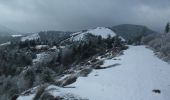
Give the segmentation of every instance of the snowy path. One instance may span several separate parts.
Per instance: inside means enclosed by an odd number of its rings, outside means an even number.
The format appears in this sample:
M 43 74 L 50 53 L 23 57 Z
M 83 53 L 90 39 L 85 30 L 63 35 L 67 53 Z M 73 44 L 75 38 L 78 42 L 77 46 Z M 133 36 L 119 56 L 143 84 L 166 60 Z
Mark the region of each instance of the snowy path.
M 130 48 L 124 52 L 124 55 L 116 58 L 121 60 L 106 60 L 104 66 L 107 65 L 111 64 L 120 63 L 121 65 L 111 68 L 100 70 L 95 70 L 87 77 L 82 77 L 77 80 L 77 82 L 69 86 L 76 86 L 76 88 L 65 89 L 66 91 L 80 95 L 80 96 L 89 98 L 91 100 L 170 100 L 170 65 L 156 57 L 152 51 L 148 49 L 143 46 L 130 46 Z M 159 89 L 161 90 L 161 94 L 157 94 L 152 92 L 153 89 Z

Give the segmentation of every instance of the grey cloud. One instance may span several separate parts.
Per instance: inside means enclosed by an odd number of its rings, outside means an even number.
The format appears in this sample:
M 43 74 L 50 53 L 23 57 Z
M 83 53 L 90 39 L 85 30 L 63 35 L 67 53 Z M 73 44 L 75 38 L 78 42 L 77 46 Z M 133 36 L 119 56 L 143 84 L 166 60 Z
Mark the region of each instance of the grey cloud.
M 15 29 L 22 32 L 34 32 L 42 30 L 67 30 L 72 31 L 90 28 L 93 28 L 99 26 L 110 26 L 127 23 L 132 24 L 138 24 L 145 25 L 156 30 L 161 31 L 167 21 L 170 21 L 170 1 L 168 0 L 0 0 L 0 23 L 10 28 Z

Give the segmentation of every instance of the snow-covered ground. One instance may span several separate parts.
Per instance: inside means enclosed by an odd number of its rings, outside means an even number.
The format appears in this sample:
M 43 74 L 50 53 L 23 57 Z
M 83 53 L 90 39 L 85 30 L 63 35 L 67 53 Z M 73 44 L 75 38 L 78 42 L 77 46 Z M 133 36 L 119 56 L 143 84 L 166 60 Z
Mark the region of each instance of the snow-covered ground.
M 11 44 L 11 42 L 8 42 L 0 44 L 0 46 L 9 45 Z
M 74 94 L 68 93 L 66 92 L 68 91 L 65 91 L 59 87 L 52 85 L 51 85 L 45 88 L 45 92 L 47 92 L 52 95 L 52 96 L 57 97 L 59 96 L 63 98 L 64 99 L 54 99 L 57 100 L 89 100 L 85 98 L 81 98 L 80 96 Z M 18 97 L 17 100 L 34 100 L 34 98 L 36 94 L 37 91 L 35 90 L 39 87 L 35 87 L 31 89 L 30 90 L 31 94 L 29 95 L 23 95 Z M 55 100 L 53 99 L 47 99 L 50 100 Z M 45 100 L 44 98 L 43 100 Z
M 17 35 L 12 35 L 12 37 L 21 37 L 23 36 L 19 34 Z
M 104 27 L 98 27 L 95 29 L 90 29 L 85 32 L 81 32 L 73 33 L 72 36 L 73 36 L 71 40 L 76 41 L 83 40 L 84 36 L 89 33 L 94 34 L 92 35 L 99 36 L 100 34 L 101 37 L 106 39 L 108 36 L 109 35 L 112 37 L 116 36 L 116 33 L 109 29 Z
M 64 88 L 65 91 L 76 94 L 82 97 L 88 98 L 91 100 L 170 100 L 170 65 L 156 57 L 152 51 L 148 49 L 143 46 L 130 46 L 130 48 L 123 53 L 125 54 L 115 59 L 105 60 L 105 64 L 101 66 L 104 67 L 119 63 L 120 65 L 111 68 L 99 70 L 93 70 L 93 72 L 87 77 L 81 77 L 74 83 L 68 86 L 74 87 L 75 86 L 77 88 Z M 162 92 L 159 94 L 151 91 L 155 89 L 158 89 Z
M 106 69 L 97 70 L 93 70 L 88 76 L 89 77 L 79 77 L 76 82 L 66 87 L 76 87 L 74 88 L 63 88 L 51 85 L 46 88 L 46 92 L 47 91 L 54 96 L 60 96 L 66 98 L 63 100 L 82 100 L 82 98 L 87 98 L 90 100 L 169 100 L 170 98 L 170 65 L 156 57 L 152 51 L 148 49 L 143 46 L 129 46 L 129 49 L 128 49 L 124 51 L 124 55 L 111 59 L 102 59 L 105 63 L 100 67 L 104 67 L 112 66 L 108 68 Z M 33 92 L 32 94 L 28 95 L 22 95 L 16 100 L 32 100 L 34 97 L 36 92 Z M 161 93 L 155 93 L 151 91 L 155 89 L 159 89 Z M 35 60 L 39 60 L 42 56 L 42 54 L 39 54 Z M 67 77 L 67 75 L 66 74 L 63 78 Z M 111 65 L 117 65 L 115 66 Z M 35 90 L 36 91 L 36 87 Z
M 43 52 L 35 55 L 38 56 L 34 59 L 33 60 L 33 64 L 40 63 L 44 62 L 44 63 L 52 58 L 50 56 L 48 53 Z
M 37 33 L 24 37 L 21 38 L 21 41 L 32 40 L 36 40 L 40 38 L 39 34 Z
M 33 98 L 34 98 L 36 94 L 34 93 L 35 94 L 31 94 L 27 96 L 20 96 L 16 99 L 19 100 L 33 100 Z

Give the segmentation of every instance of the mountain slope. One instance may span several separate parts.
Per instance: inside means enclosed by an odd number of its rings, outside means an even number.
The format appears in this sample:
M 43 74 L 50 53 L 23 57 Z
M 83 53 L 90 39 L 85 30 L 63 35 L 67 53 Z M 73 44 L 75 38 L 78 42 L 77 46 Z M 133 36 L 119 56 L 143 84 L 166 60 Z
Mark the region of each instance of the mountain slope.
M 40 38 L 39 34 L 37 33 L 33 34 L 32 34 L 21 38 L 21 41 L 31 40 L 35 40 Z
M 119 25 L 109 28 L 114 31 L 119 35 L 126 39 L 128 41 L 133 40 L 131 41 L 135 40 L 139 40 L 137 39 L 140 38 L 142 36 L 149 35 L 147 34 L 158 33 L 150 29 L 145 26 L 139 25 L 125 24 L 121 24 L 123 25 Z
M 70 37 L 71 32 L 57 31 L 47 31 L 43 32 L 39 32 L 40 39 L 44 41 L 52 41 L 59 42 L 69 37 Z
M 4 26 L 0 25 L 0 44 L 8 42 L 12 40 L 14 36 L 15 39 L 16 35 L 20 34 L 19 33 L 8 28 Z
M 0 36 L 10 36 L 14 34 L 15 34 L 19 33 L 15 31 L 8 28 L 4 26 L 0 25 Z
M 27 35 L 27 36 L 21 38 L 21 41 L 32 40 L 37 40 L 38 39 L 42 41 L 46 41 L 51 42 L 51 41 L 59 43 L 57 42 L 59 42 L 63 40 L 68 38 L 69 37 L 70 37 L 71 32 L 56 31 L 42 31 L 38 33 L 28 34 Z
M 100 67 L 104 69 L 93 69 L 93 71 L 87 76 L 82 76 L 81 72 L 83 71 L 87 71 L 88 67 L 84 69 L 85 66 L 80 67 L 79 69 L 83 69 L 78 71 L 76 70 L 71 70 L 76 72 L 74 73 L 76 74 L 65 74 L 62 78 L 61 76 L 60 80 L 68 79 L 69 77 L 73 77 L 76 75 L 80 75 L 76 82 L 66 86 L 65 88 L 51 85 L 47 86 L 44 93 L 50 94 L 55 97 L 61 97 L 65 98 L 62 100 L 115 100 L 169 100 L 170 96 L 169 94 L 170 92 L 170 68 L 168 63 L 164 62 L 155 56 L 153 52 L 145 47 L 146 46 L 129 46 L 128 50 L 124 51 L 124 55 L 118 56 L 115 58 L 109 58 L 101 56 L 96 57 L 104 62 L 102 66 Z M 33 100 L 34 96 L 36 95 L 37 87 L 35 87 L 28 91 L 27 91 L 18 98 L 17 100 Z M 67 98 L 64 97 L 69 94 L 72 98 L 71 99 L 68 95 Z M 160 92 L 155 92 L 154 90 L 158 90 Z M 77 98 L 78 97 L 86 98 L 85 99 Z M 112 66 L 113 67 L 108 67 L 108 66 Z M 30 95 L 26 94 L 28 92 L 29 94 Z M 50 97 L 49 95 L 46 96 Z M 50 87 L 51 89 L 48 88 Z
M 117 58 L 105 60 L 104 66 L 103 64 L 102 66 L 104 67 L 118 63 L 119 64 L 121 65 L 118 66 L 102 70 L 94 70 L 88 77 L 84 78 L 79 78 L 76 82 L 71 85 L 67 86 L 70 87 L 76 87 L 74 88 L 67 88 L 63 90 L 70 92 L 71 93 L 77 94 L 83 97 L 88 98 L 91 100 L 144 100 L 169 100 L 170 96 L 169 94 L 170 92 L 170 65 L 157 58 L 152 51 L 145 48 L 145 46 L 130 46 L 130 48 L 123 53 L 125 54 Z M 157 93 L 151 92 L 155 89 L 159 89 L 161 93 Z
M 84 32 L 77 32 L 72 34 L 71 37 L 72 35 L 72 40 L 75 41 L 83 40 L 85 38 L 85 34 L 86 35 L 89 33 L 96 36 L 100 36 L 105 39 L 110 35 L 112 37 L 116 36 L 116 33 L 109 29 L 104 27 L 98 27 L 95 29 L 90 29 Z

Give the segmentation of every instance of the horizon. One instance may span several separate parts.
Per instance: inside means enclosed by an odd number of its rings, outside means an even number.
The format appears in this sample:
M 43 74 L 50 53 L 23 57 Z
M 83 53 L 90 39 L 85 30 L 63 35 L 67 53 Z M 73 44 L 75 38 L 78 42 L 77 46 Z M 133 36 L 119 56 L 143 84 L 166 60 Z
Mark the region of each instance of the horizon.
M 0 25 L 1 27 L 5 27 L 5 28 L 20 34 L 27 34 L 31 33 L 29 34 L 33 33 L 37 33 L 43 31 L 57 31 L 70 32 L 78 32 L 84 30 L 94 29 L 98 27 L 104 27 L 109 28 L 121 25 L 133 25 L 144 26 L 151 30 L 159 33 L 163 33 L 164 31 L 165 30 L 159 31 L 155 30 L 149 27 L 144 25 L 134 24 L 116 24 L 118 25 L 108 26 L 100 26 L 92 27 L 87 29 L 83 28 L 85 29 L 70 30 L 64 30 L 50 29 L 49 30 L 47 29 L 41 30 L 33 32 L 29 31 L 31 32 L 27 31 L 29 32 L 21 32 L 17 30 L 12 29 L 6 26 Z

